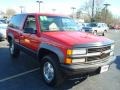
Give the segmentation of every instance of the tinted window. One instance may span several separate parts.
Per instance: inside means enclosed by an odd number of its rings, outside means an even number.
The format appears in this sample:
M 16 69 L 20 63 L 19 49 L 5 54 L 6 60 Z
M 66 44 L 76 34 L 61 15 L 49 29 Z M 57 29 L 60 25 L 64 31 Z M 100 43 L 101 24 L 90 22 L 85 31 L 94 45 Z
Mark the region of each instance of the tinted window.
M 25 15 L 16 15 L 12 17 L 9 23 L 9 27 L 15 28 L 16 29 L 20 29 L 22 23 L 25 17 Z
M 52 16 L 40 16 L 39 19 L 40 19 L 41 29 L 43 31 L 62 31 L 60 30 L 65 31 L 72 30 L 72 31 L 76 30 L 74 31 L 79 30 L 80 30 L 80 28 L 75 22 L 73 19 L 66 17 Z
M 28 16 L 25 22 L 24 29 L 27 28 L 33 28 L 31 29 L 36 30 L 36 22 L 35 17 L 31 15 L 32 16 Z

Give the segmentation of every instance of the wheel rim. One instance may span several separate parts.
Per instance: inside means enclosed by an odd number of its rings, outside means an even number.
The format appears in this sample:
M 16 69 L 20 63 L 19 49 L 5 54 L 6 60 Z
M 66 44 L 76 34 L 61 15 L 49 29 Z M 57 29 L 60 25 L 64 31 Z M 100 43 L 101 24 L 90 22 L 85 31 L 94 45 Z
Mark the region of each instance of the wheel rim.
M 52 81 L 54 77 L 54 69 L 52 65 L 50 64 L 52 63 L 47 62 L 44 64 L 43 71 L 45 79 L 48 83 Z
M 10 43 L 10 53 L 13 54 L 14 50 L 14 44 L 12 43 Z

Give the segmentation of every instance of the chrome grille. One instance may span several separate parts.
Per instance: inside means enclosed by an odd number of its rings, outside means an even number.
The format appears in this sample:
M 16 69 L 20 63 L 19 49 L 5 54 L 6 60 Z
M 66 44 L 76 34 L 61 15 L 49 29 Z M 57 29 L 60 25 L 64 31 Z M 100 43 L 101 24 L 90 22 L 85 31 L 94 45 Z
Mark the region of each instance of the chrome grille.
M 101 47 L 89 48 L 88 47 L 87 57 L 86 58 L 86 62 L 90 62 L 93 61 L 91 62 L 96 61 L 100 61 L 104 59 L 105 58 L 109 57 L 110 55 L 111 50 L 111 46 L 105 46 Z
M 108 54 L 104 54 L 104 56 L 99 56 L 87 57 L 87 61 L 90 62 L 88 61 L 93 61 L 103 59 L 109 56 L 110 54 L 109 52 Z
M 84 64 L 85 63 L 90 63 L 103 62 L 109 59 L 106 58 L 108 58 L 113 55 L 114 55 L 112 47 L 112 43 L 110 46 L 110 44 L 107 46 L 108 45 L 104 46 L 106 45 L 102 46 L 98 46 L 94 47 L 96 46 L 92 47 L 86 47 L 86 51 L 87 50 L 86 54 L 78 54 L 70 56 L 70 58 L 74 59 L 78 59 L 81 58 L 79 59 L 84 58 L 85 60 Z M 80 49 L 78 46 L 76 49 L 79 48 Z M 85 48 L 85 47 L 81 47 L 84 48 Z
M 107 47 L 95 48 L 90 48 L 88 49 L 88 53 L 99 52 L 103 51 L 110 50 L 110 46 L 105 46 Z

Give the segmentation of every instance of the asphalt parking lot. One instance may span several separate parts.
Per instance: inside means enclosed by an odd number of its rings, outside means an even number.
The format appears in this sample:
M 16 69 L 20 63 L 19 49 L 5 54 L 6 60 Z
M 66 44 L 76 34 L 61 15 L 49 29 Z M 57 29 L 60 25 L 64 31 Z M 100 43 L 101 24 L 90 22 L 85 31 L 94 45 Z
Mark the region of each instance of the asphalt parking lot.
M 51 88 L 45 85 L 41 78 L 40 74 L 40 70 L 38 61 L 31 57 L 23 53 L 21 53 L 20 57 L 17 59 L 11 59 L 10 54 L 9 56 L 8 44 L 6 41 L 2 41 L 1 43 L 0 41 L 0 90 L 51 90 L 54 88 Z M 103 73 L 98 75 L 88 77 L 87 79 L 81 78 L 83 79 L 77 79 L 75 78 L 66 80 L 60 87 L 53 89 L 60 90 L 67 90 L 65 89 L 74 90 L 120 90 L 120 31 L 116 30 L 112 30 L 108 32 L 105 37 L 107 37 L 115 41 L 115 54 L 117 57 L 113 64 L 111 66 L 108 72 Z

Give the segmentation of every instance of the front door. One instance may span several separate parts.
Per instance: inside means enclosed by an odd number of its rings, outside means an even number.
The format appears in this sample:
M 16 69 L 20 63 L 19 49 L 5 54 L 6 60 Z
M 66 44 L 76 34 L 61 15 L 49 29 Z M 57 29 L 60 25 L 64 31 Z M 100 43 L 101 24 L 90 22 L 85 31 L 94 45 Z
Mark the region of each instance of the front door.
M 37 51 L 37 50 L 39 46 L 40 40 L 38 36 L 37 35 L 37 30 L 36 23 L 36 19 L 34 15 L 31 15 L 27 16 L 23 29 L 23 32 L 20 37 L 20 42 L 22 46 L 28 49 L 31 49 L 33 51 Z M 28 31 L 31 27 L 33 29 L 35 33 L 27 32 L 26 34 L 25 29 L 28 28 L 29 28 Z

